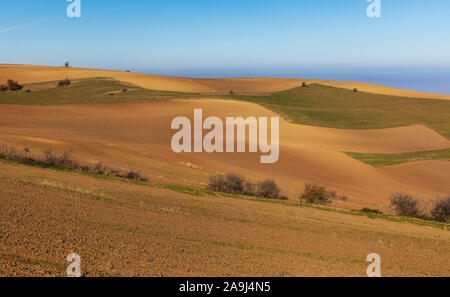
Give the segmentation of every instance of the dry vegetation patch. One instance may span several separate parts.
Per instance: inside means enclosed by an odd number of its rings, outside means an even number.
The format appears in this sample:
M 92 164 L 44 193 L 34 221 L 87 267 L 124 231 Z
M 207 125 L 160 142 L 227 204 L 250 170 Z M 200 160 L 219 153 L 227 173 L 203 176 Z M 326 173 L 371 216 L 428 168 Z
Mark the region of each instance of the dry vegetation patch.
M 46 168 L 53 168 L 78 171 L 88 173 L 123 178 L 140 181 L 149 181 L 146 177 L 141 176 L 139 172 L 131 170 L 115 168 L 105 165 L 100 162 L 93 164 L 83 164 L 71 158 L 71 154 L 68 150 L 61 154 L 56 154 L 50 149 L 44 150 L 42 158 L 35 158 L 30 155 L 31 150 L 27 148 L 19 150 L 15 147 L 4 144 L 0 146 L 0 159 L 8 160 L 35 166 Z
M 241 194 L 266 198 L 287 200 L 287 198 L 280 195 L 281 190 L 273 179 L 268 179 L 256 182 L 256 184 L 250 181 L 248 181 L 242 176 L 232 173 L 224 174 L 217 174 L 210 176 L 209 180 L 208 189 L 219 192 Z

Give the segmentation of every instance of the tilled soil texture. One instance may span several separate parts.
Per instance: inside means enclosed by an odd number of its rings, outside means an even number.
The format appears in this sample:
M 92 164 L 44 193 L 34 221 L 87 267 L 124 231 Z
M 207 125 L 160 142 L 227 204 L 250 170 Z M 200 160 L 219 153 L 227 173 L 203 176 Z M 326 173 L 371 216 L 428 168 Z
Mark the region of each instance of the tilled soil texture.
M 65 276 L 67 264 L 66 256 L 77 252 L 82 258 L 82 271 L 84 276 L 364 276 L 367 266 L 366 257 L 369 253 L 378 252 L 382 258 L 382 272 L 384 276 L 450 276 L 450 237 L 447 230 L 335 212 L 231 197 L 195 196 L 157 187 L 46 169 L 33 168 L 2 162 L 0 168 L 0 276 Z

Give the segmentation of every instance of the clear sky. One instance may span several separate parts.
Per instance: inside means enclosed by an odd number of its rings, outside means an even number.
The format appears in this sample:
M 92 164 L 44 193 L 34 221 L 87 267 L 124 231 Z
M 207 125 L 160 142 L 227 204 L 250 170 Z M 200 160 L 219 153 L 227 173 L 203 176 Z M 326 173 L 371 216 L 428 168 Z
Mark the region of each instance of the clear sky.
M 0 0 L 0 63 L 10 63 L 52 65 L 60 65 L 69 60 L 73 66 L 129 70 L 157 74 L 203 76 L 302 76 L 374 82 L 413 89 L 450 93 L 450 0 L 381 0 L 381 18 L 369 18 L 365 12 L 369 3 L 365 0 L 124 0 L 81 0 L 82 17 L 70 19 L 66 15 L 67 0 Z M 420 81 L 418 77 L 431 77 L 429 86 L 415 87 L 411 81 Z

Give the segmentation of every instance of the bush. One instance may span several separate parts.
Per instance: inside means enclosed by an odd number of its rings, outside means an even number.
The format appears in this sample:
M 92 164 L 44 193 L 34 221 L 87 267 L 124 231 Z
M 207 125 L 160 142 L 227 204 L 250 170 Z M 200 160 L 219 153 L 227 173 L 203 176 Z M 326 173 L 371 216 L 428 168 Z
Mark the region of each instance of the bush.
M 244 178 L 239 175 L 231 173 L 225 175 L 217 174 L 210 176 L 209 180 L 208 189 L 221 192 L 232 193 L 244 193 L 244 182 L 245 182 Z
M 65 68 L 69 68 L 70 67 L 70 63 L 69 62 L 65 62 Z
M 228 193 L 232 193 L 243 194 L 251 196 L 257 196 L 266 198 L 281 199 L 288 199 L 285 197 L 280 197 L 280 190 L 274 180 L 270 179 L 258 182 L 257 184 L 245 180 L 245 178 L 236 174 L 230 173 L 225 175 L 217 174 L 210 176 L 208 185 L 207 189 L 220 192 Z
M 380 210 L 376 209 L 366 208 L 364 208 L 359 211 L 361 212 L 371 214 L 383 214 Z
M 267 179 L 265 180 L 257 182 L 257 186 L 256 195 L 260 197 L 278 199 L 280 194 L 280 190 L 277 185 L 273 179 Z
M 4 85 L 1 85 L 0 87 L 0 91 L 3 92 L 7 91 L 8 90 L 8 86 Z
M 3 159 L 17 161 L 24 159 L 24 158 L 23 154 L 18 151 L 15 147 L 6 145 L 7 144 L 3 144 L 0 148 L 0 158 Z
M 255 196 L 256 194 L 256 184 L 255 184 L 251 182 L 247 181 L 244 186 L 244 191 L 243 193 L 250 196 Z
M 300 200 L 308 203 L 326 205 L 331 203 L 336 197 L 336 192 L 332 191 L 327 191 L 326 187 L 318 185 L 319 184 L 306 184 L 303 192 L 300 197 Z
M 210 176 L 209 179 L 208 189 L 215 191 L 221 192 L 225 192 L 226 187 L 225 184 L 225 178 L 223 175 L 219 174 L 217 174 Z
M 230 95 L 234 95 L 234 93 L 231 89 L 229 93 Z
M 66 78 L 67 79 L 61 80 L 58 82 L 58 87 L 66 87 L 70 85 L 71 84 L 71 80 L 70 80 Z
M 304 82 L 302 82 L 302 86 L 303 88 L 307 87 L 307 84 Z
M 17 91 L 22 89 L 23 87 L 23 86 L 18 84 L 18 82 L 11 79 L 10 79 L 8 80 L 7 81 L 7 88 L 12 91 Z
M 354 87 L 353 92 L 358 92 L 358 90 L 359 89 L 355 88 Z
M 450 196 L 445 198 L 437 200 L 434 205 L 431 211 L 432 218 L 438 221 L 446 222 L 450 221 Z
M 412 217 L 418 217 L 420 213 L 419 214 L 418 204 L 418 200 L 411 195 L 406 193 L 396 193 L 391 195 L 390 199 L 391 205 L 394 209 L 397 215 L 407 216 Z
M 0 148 L 0 158 L 10 160 L 29 163 L 46 168 L 57 168 L 62 169 L 75 170 L 87 173 L 93 173 L 103 175 L 136 180 L 141 181 L 148 181 L 148 179 L 142 176 L 136 171 L 124 169 L 118 169 L 106 166 L 100 163 L 96 163 L 94 166 L 90 165 L 82 165 L 76 161 L 72 160 L 70 152 L 67 151 L 59 155 L 53 153 L 51 149 L 44 151 L 44 159 L 35 159 L 28 156 L 31 151 L 27 148 L 24 148 L 22 153 L 12 146 L 2 145 Z
M 227 173 L 225 177 L 225 191 L 231 193 L 243 193 L 244 189 L 244 178 L 236 174 L 231 173 Z

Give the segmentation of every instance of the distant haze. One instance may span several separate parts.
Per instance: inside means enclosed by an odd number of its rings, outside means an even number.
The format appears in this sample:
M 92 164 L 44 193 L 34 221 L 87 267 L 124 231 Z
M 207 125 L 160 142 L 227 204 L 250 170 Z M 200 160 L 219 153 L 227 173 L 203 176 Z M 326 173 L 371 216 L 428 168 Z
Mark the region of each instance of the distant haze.
M 446 94 L 450 94 L 450 70 L 446 69 L 405 69 L 401 70 L 397 69 L 300 69 L 296 70 L 292 69 L 285 70 L 279 69 L 253 70 L 231 69 L 175 70 L 141 70 L 140 72 L 151 74 L 155 74 L 171 76 L 196 77 L 216 78 L 225 77 L 281 77 L 345 81 L 362 82 L 409 90 L 423 92 Z

